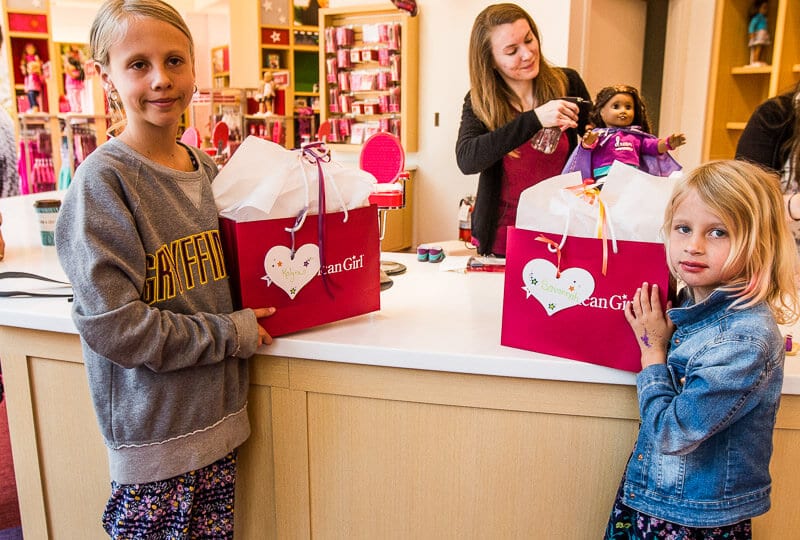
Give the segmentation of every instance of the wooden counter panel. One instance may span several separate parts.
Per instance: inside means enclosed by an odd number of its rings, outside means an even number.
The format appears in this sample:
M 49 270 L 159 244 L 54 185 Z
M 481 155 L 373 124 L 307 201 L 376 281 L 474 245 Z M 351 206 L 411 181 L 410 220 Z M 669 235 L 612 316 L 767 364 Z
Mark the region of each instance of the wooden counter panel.
M 275 538 L 376 538 L 529 537 L 529 532 L 545 526 L 555 538 L 599 538 L 638 427 L 635 387 L 441 372 L 263 356 L 253 359 L 249 411 L 253 434 L 240 450 L 236 508 L 237 540 Z M 99 520 L 108 495 L 107 457 L 91 406 L 78 335 L 0 327 L 1 354 L 25 538 L 71 538 L 80 530 L 82 539 L 106 538 Z M 761 540 L 784 539 L 786 530 L 800 530 L 800 514 L 796 510 L 800 487 L 796 481 L 797 451 L 800 446 L 800 396 L 784 394 L 778 415 L 773 462 L 773 510 L 754 520 L 755 536 Z
M 639 419 L 635 387 L 627 386 L 479 375 L 338 363 L 294 359 L 289 364 L 291 389 L 386 399 L 509 410 L 604 417 L 635 420 Z
M 509 411 L 318 394 L 309 394 L 308 411 L 312 538 L 529 538 L 532 531 L 545 530 L 548 537 L 593 540 L 601 536 L 627 457 L 635 439 L 637 421 Z
M 100 518 L 109 493 L 107 454 L 98 430 L 89 393 L 78 336 L 23 329 L 0 327 L 0 340 L 3 344 L 3 374 L 8 400 L 9 424 L 23 529 L 26 538 L 73 538 L 78 530 L 86 540 L 107 538 L 100 524 Z
M 251 435 L 239 449 L 237 463 L 238 470 L 236 488 L 235 525 L 237 538 L 276 538 L 275 493 L 275 469 L 273 455 L 273 427 L 269 419 L 273 416 L 272 405 L 272 396 L 273 390 L 268 387 L 251 385 L 249 394 L 248 409 L 251 427 Z

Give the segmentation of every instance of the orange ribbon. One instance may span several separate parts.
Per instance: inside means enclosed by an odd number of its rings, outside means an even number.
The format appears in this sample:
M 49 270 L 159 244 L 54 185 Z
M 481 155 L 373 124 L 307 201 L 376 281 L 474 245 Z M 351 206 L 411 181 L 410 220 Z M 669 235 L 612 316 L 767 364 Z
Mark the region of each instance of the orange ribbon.
M 552 252 L 557 253 L 557 267 L 556 278 L 560 278 L 561 251 L 560 245 L 556 242 L 540 234 L 540 235 L 535 238 L 536 241 L 542 242 L 548 245 L 548 249 Z
M 603 253 L 602 274 L 606 276 L 608 257 L 608 240 L 605 236 L 605 227 L 607 214 L 605 205 L 603 201 L 600 197 L 600 190 L 597 184 L 587 184 L 583 184 L 567 187 L 566 190 L 571 192 L 592 206 L 596 203 L 598 206 L 598 219 L 595 233 L 597 238 L 603 240 Z

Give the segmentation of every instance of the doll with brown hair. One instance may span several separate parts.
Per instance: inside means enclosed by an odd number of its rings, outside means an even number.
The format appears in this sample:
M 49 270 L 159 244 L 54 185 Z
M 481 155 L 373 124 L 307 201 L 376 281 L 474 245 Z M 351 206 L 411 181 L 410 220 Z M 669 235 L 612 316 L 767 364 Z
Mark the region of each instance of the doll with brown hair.
M 27 94 L 30 112 L 38 112 L 40 109 L 40 97 L 43 90 L 44 82 L 42 75 L 42 64 L 35 43 L 26 43 L 20 63 L 20 68 L 21 72 L 24 76 L 24 89 Z
M 662 139 L 653 136 L 644 101 L 636 88 L 628 85 L 616 85 L 603 88 L 597 94 L 592 111 L 589 116 L 589 122 L 594 128 L 586 132 L 581 142 L 575 150 L 564 168 L 564 172 L 581 171 L 584 179 L 592 178 L 598 180 L 606 176 L 614 161 L 625 163 L 657 176 L 667 176 L 682 167 L 669 155 L 668 150 L 672 150 L 686 143 L 684 133 L 674 133 Z
M 85 73 L 83 66 L 84 60 L 79 48 L 74 45 L 70 45 L 64 57 L 64 67 L 65 79 L 64 83 L 66 96 L 69 102 L 71 112 L 79 113 L 82 112 L 82 107 Z
M 748 27 L 748 36 L 749 40 L 748 44 L 750 51 L 749 66 L 762 66 L 766 65 L 762 58 L 764 49 L 771 44 L 771 38 L 769 33 L 767 16 L 769 9 L 769 3 L 765 0 L 755 0 L 749 11 L 750 21 Z

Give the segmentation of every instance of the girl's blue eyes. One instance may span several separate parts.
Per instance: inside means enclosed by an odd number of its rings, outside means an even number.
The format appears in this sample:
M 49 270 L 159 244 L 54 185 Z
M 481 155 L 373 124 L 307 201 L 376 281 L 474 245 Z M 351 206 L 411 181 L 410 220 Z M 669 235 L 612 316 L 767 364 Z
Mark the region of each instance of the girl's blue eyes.
M 716 238 L 722 238 L 727 237 L 728 233 L 723 229 L 716 228 L 709 231 L 709 236 Z M 681 234 L 687 234 L 691 233 L 691 227 L 684 225 L 679 225 L 675 227 L 676 231 Z

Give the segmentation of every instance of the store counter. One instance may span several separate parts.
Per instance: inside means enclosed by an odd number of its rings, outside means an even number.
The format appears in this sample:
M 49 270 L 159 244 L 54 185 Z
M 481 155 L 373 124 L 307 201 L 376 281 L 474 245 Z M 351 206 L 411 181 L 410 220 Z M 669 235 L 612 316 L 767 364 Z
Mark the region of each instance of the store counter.
M 276 339 L 253 358 L 249 407 L 253 433 L 240 452 L 237 492 L 237 538 L 447 538 L 530 537 L 537 530 L 547 530 L 550 538 L 593 539 L 601 536 L 623 469 L 636 435 L 638 412 L 633 374 L 598 366 L 500 346 L 503 273 L 442 273 L 438 264 L 417 262 L 412 254 L 385 253 L 383 258 L 404 263 L 408 268 L 381 297 L 381 311 Z M 78 336 L 70 318 L 70 303 L 65 298 L 0 298 L 0 349 L 25 538 L 71 538 L 80 530 L 83 538 L 105 538 L 98 522 L 108 495 L 107 460 L 88 393 Z M 800 526 L 800 515 L 794 508 L 800 492 L 794 469 L 800 456 L 800 357 L 788 357 L 773 460 L 773 510 L 755 521 L 756 538 L 782 538 L 782 532 Z M 0 271 L 23 270 L 63 279 L 53 247 L 41 247 L 32 201 L 47 194 L 0 200 L 7 250 Z

